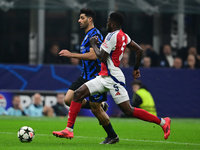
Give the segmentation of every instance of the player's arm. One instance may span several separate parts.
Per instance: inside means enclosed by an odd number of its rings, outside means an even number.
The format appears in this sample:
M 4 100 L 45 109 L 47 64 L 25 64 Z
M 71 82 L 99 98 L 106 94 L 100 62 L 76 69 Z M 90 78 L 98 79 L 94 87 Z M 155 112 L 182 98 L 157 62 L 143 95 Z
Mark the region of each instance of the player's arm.
M 90 48 L 90 51 L 84 54 L 74 53 L 73 53 L 68 50 L 64 50 L 64 49 L 59 52 L 59 56 L 69 57 L 72 58 L 76 58 L 82 60 L 96 60 L 97 58 L 96 54 L 95 53 L 93 48 Z
M 90 43 L 92 47 L 93 48 L 95 53 L 96 53 L 96 55 L 101 62 L 106 62 L 107 59 L 109 55 L 105 50 L 101 49 L 101 52 L 100 49 L 97 47 L 98 37 L 94 36 L 95 37 L 90 38 Z
M 134 68 L 133 75 L 134 79 L 136 79 L 140 77 L 141 75 L 140 74 L 139 67 L 141 62 L 142 56 L 142 51 L 143 51 L 141 47 L 136 43 L 133 41 L 131 41 L 127 46 L 127 47 L 135 52 L 136 52 L 136 59 L 134 64 Z

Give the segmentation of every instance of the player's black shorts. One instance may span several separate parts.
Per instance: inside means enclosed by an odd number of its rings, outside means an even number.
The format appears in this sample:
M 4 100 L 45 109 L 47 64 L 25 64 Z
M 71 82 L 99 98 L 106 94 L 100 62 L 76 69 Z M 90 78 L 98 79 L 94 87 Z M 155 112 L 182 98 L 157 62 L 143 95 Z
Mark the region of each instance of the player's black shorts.
M 89 100 L 92 102 L 98 102 L 107 101 L 107 93 L 106 92 L 104 93 L 101 94 L 101 93 L 94 95 L 89 96 Z M 89 80 L 84 79 L 81 75 L 75 82 L 73 82 L 69 88 L 71 90 L 75 91 L 76 90 L 81 86 Z

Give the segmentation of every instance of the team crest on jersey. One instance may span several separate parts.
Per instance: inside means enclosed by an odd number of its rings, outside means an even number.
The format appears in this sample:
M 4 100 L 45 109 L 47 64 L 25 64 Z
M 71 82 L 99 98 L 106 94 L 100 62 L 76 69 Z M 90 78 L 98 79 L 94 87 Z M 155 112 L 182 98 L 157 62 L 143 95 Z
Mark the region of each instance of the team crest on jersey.
M 85 53 L 86 51 L 85 46 L 82 46 L 80 47 L 81 53 Z
M 109 48 L 108 47 L 107 43 L 103 43 L 103 45 L 105 48 Z

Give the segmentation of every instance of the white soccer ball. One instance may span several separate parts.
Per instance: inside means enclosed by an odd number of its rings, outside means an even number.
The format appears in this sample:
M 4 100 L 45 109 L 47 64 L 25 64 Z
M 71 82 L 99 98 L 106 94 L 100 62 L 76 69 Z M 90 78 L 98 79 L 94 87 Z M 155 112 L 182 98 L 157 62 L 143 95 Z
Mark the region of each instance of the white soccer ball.
M 31 142 L 33 139 L 35 135 L 34 131 L 31 127 L 25 126 L 24 126 L 20 128 L 17 134 L 18 137 L 21 142 Z

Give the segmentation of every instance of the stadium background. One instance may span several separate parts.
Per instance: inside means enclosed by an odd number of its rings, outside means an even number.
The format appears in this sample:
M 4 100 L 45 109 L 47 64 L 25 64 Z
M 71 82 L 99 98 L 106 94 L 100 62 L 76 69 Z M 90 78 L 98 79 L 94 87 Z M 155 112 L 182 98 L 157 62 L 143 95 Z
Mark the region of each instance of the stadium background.
M 25 99 L 21 102 L 25 106 L 31 103 L 31 97 L 34 93 L 39 91 L 44 97 L 44 105 L 51 105 L 55 103 L 55 93 L 66 91 L 71 83 L 80 75 L 80 66 L 48 64 L 43 63 L 45 54 L 53 42 L 58 42 L 61 48 L 66 48 L 71 50 L 78 51 L 78 47 L 84 34 L 79 28 L 77 21 L 78 17 L 79 9 L 83 7 L 90 7 L 96 10 L 97 15 L 95 26 L 106 36 L 106 23 L 109 12 L 116 10 L 120 11 L 126 16 L 126 23 L 123 30 L 138 43 L 147 43 L 152 44 L 156 52 L 160 54 L 160 47 L 166 43 L 170 43 L 173 49 L 173 53 L 177 54 L 180 50 L 192 45 L 197 47 L 198 53 L 200 53 L 200 0 L 194 0 L 108 0 L 93 0 L 93 1 L 79 0 L 0 0 L 0 95 L 0 104 L 7 108 L 11 106 L 11 99 L 12 95 L 17 93 Z M 191 70 L 185 69 L 176 70 L 168 68 L 161 68 L 157 67 L 148 69 L 141 68 L 141 79 L 150 90 L 155 100 L 158 113 L 159 116 L 182 117 L 200 117 L 200 111 L 199 107 L 200 103 L 200 69 Z M 132 68 L 123 69 L 126 77 L 127 87 L 130 97 L 132 96 L 131 88 L 132 76 Z M 112 116 L 119 116 L 120 112 L 113 102 L 110 95 L 108 95 L 108 102 L 110 106 L 108 114 Z M 88 111 L 82 110 L 80 115 L 93 115 Z

